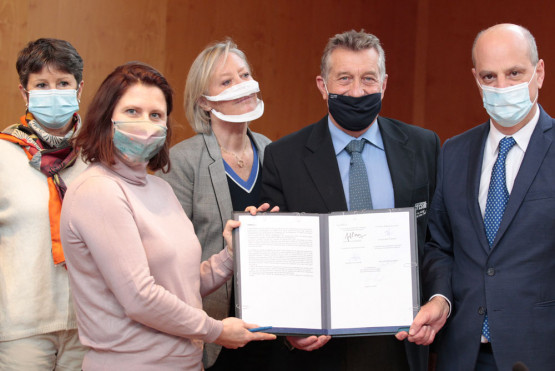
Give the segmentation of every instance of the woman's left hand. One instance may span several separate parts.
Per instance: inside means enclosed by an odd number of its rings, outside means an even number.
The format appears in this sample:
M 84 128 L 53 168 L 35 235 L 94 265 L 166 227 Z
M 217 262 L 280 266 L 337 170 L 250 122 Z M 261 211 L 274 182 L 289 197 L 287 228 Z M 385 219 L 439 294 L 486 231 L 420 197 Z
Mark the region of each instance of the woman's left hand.
M 267 203 L 264 203 L 257 208 L 254 206 L 248 206 L 245 210 L 245 212 L 248 212 L 252 214 L 250 215 L 256 215 L 258 211 L 259 212 L 263 212 L 267 211 L 270 207 L 271 206 Z M 279 206 L 275 206 L 269 211 L 272 212 L 279 212 Z
M 235 220 L 228 220 L 224 229 L 223 236 L 226 243 L 229 254 L 233 256 L 232 235 L 232 230 L 240 226 L 240 222 Z M 257 208 L 254 206 L 250 206 L 245 209 L 245 212 L 249 212 L 253 215 L 256 215 L 257 212 L 264 212 L 268 210 L 270 206 L 267 202 Z M 279 212 L 279 207 L 275 206 L 270 212 Z
M 234 220 L 228 220 L 224 229 L 223 234 L 224 239 L 227 245 L 227 248 L 230 255 L 233 255 L 232 236 L 232 230 L 240 226 L 240 221 Z

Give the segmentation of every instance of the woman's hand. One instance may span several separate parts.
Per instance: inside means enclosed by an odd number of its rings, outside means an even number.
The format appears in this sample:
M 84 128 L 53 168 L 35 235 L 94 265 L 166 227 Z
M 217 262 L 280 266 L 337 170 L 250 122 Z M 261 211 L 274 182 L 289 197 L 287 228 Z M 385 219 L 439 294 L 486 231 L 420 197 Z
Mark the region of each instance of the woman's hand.
M 232 234 L 233 229 L 234 229 L 240 226 L 240 222 L 236 220 L 228 220 L 225 227 L 223 232 L 223 236 L 227 246 L 228 252 L 232 257 L 233 255 Z
M 240 226 L 240 222 L 235 220 L 228 220 L 224 229 L 223 236 L 226 243 L 229 254 L 233 256 L 232 235 L 232 230 Z M 253 215 L 256 215 L 257 212 L 264 212 L 268 210 L 270 206 L 267 202 L 257 208 L 254 206 L 250 206 L 245 209 L 245 212 L 249 212 Z M 279 212 L 279 207 L 275 206 L 270 212 Z
M 271 340 L 277 339 L 275 335 L 262 332 L 251 332 L 247 329 L 259 327 L 257 325 L 249 324 L 237 318 L 229 317 L 222 320 L 224 327 L 222 332 L 218 338 L 213 342 L 227 348 L 234 349 L 242 347 L 250 341 Z
M 257 208 L 254 206 L 248 206 L 245 210 L 245 212 L 250 212 L 252 216 L 253 215 L 256 215 L 258 211 L 259 212 L 263 212 L 267 211 L 270 207 L 271 206 L 267 203 L 264 203 Z M 272 212 L 279 212 L 279 206 L 275 206 L 269 211 Z
M 233 220 L 228 220 L 224 229 L 223 236 L 226 243 L 229 254 L 233 256 L 232 235 L 232 230 L 240 226 L 240 222 Z M 245 212 L 249 212 L 253 215 L 256 215 L 257 212 L 264 212 L 268 210 L 270 206 L 267 202 L 257 208 L 254 206 L 250 206 L 245 209 Z M 279 207 L 275 206 L 270 212 L 279 212 Z

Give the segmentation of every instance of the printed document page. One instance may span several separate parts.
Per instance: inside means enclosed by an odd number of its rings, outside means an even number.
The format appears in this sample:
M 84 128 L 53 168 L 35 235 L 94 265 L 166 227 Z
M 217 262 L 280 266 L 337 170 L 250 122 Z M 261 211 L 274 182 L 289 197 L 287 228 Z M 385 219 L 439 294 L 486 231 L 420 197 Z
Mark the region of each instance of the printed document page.
M 238 230 L 240 240 L 238 265 L 241 272 L 240 288 L 242 319 L 246 322 L 266 326 L 294 328 L 322 329 L 321 307 L 320 244 L 319 217 L 310 215 L 280 214 L 269 215 L 259 214 L 255 216 L 247 215 L 239 215 L 241 225 Z
M 404 325 L 411 325 L 413 318 L 413 306 L 411 265 L 410 216 L 409 212 L 387 212 L 383 213 L 374 213 L 335 215 L 329 215 L 329 257 L 330 275 L 331 329 L 351 328 L 382 327 Z

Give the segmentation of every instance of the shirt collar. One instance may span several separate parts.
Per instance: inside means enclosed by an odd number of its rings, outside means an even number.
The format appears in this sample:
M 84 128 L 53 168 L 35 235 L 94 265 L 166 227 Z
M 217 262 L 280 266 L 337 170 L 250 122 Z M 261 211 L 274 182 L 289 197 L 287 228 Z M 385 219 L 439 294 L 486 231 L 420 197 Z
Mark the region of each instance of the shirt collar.
M 516 143 L 523 152 L 526 152 L 526 150 L 531 138 L 531 136 L 539 120 L 540 110 L 538 105 L 537 109 L 535 114 L 528 123 L 515 133 L 511 136 L 514 138 Z M 498 148 L 500 140 L 507 136 L 502 133 L 494 126 L 490 119 L 490 131 L 487 139 L 490 150 L 494 155 Z
M 374 146 L 382 150 L 384 150 L 383 140 L 379 128 L 377 117 L 370 126 L 368 130 L 361 135 L 360 137 L 356 138 L 344 132 L 335 126 L 331 120 L 330 116 L 328 114 L 328 125 L 332 140 L 336 156 L 342 151 L 343 151 L 349 142 L 354 139 L 365 139 Z

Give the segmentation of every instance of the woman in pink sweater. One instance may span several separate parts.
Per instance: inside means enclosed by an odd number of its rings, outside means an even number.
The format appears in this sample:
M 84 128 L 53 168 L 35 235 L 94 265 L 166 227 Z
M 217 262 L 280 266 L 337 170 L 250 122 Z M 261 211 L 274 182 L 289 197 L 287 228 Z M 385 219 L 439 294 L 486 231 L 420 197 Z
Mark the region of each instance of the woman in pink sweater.
M 248 332 L 248 328 L 255 327 L 234 317 L 218 321 L 208 316 L 202 309 L 201 298 L 221 285 L 232 276 L 231 230 L 239 225 L 235 221 L 229 221 L 223 233 L 228 247 L 201 264 L 201 248 L 192 225 L 170 187 L 165 181 L 147 173 L 147 168 L 152 171 L 169 167 L 168 153 L 171 131 L 169 116 L 172 110 L 172 91 L 164 77 L 151 67 L 135 61 L 116 68 L 101 85 L 90 106 L 83 126 L 76 141 L 89 165 L 86 171 L 73 182 L 66 194 L 61 217 L 61 234 L 76 308 L 80 341 L 91 348 L 83 362 L 83 370 L 200 370 L 203 342 L 214 342 L 229 348 L 240 347 L 252 340 L 274 339 L 274 335 Z

